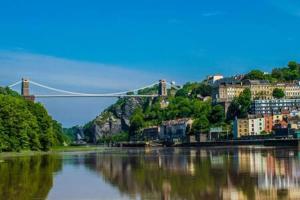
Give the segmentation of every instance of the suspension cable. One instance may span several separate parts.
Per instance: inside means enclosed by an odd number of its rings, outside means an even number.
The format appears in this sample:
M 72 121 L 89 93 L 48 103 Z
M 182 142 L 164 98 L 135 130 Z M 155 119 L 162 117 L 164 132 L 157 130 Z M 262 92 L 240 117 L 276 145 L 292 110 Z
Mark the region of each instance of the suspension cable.
M 22 81 L 18 81 L 8 86 L 6 86 L 10 88 L 14 87 L 19 84 L 23 82 Z
M 150 85 L 145 86 L 141 88 L 125 91 L 113 93 L 100 94 L 96 94 L 82 93 L 69 91 L 55 88 L 44 85 L 33 81 L 30 81 L 31 84 L 47 89 L 58 92 L 65 93 L 73 95 L 91 96 L 93 95 L 108 96 L 115 95 L 126 94 L 130 92 L 134 92 L 148 88 L 153 86 L 157 84 L 157 82 Z

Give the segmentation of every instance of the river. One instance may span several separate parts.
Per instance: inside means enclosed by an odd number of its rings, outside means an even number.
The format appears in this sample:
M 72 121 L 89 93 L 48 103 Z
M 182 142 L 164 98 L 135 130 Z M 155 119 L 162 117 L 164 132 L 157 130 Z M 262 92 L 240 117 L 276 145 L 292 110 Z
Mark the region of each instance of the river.
M 151 148 L 147 149 L 139 148 L 114 148 L 99 152 L 78 152 L 43 155 L 11 157 L 0 158 L 0 199 L 11 200 L 26 200 L 39 199 L 62 200 L 82 200 L 145 199 L 204 199 L 208 200 L 213 199 L 300 199 L 300 150 L 293 148 L 238 147 L 234 148 L 223 148 Z

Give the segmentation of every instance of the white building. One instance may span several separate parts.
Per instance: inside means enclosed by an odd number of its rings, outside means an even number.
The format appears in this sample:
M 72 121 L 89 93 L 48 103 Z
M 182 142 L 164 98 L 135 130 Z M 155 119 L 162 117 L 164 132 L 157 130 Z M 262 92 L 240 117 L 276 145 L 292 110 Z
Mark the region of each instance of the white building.
M 260 135 L 263 130 L 264 132 L 265 126 L 265 121 L 263 116 L 256 116 L 258 117 L 253 116 L 249 116 L 249 134 L 252 135 Z
M 224 78 L 223 75 L 217 74 L 215 75 L 209 76 L 207 77 L 208 83 L 209 84 L 211 85 L 215 83 L 215 82 Z

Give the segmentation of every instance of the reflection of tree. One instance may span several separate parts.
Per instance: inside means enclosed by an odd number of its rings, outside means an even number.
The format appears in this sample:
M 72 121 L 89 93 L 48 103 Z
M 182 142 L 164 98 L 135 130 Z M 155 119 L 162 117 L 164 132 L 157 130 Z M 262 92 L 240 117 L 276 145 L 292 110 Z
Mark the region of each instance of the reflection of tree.
M 6 200 L 23 199 L 21 200 L 42 199 L 46 199 L 48 193 L 52 187 L 53 183 L 53 172 L 56 172 L 60 170 L 62 166 L 62 163 L 60 159 L 55 158 L 55 156 L 47 155 L 41 156 L 19 157 L 6 160 L 6 162 L 0 163 L 0 197 Z

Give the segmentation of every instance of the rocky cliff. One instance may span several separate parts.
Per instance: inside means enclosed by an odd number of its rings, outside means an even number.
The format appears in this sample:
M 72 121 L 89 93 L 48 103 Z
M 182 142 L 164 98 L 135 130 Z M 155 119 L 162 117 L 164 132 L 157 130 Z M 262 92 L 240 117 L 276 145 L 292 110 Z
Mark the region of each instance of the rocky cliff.
M 111 135 L 119 133 L 123 131 L 128 131 L 130 124 L 130 118 L 134 111 L 138 108 L 144 105 L 150 101 L 140 98 L 121 98 L 114 104 L 107 109 L 102 112 L 98 117 L 89 123 L 84 127 L 85 131 L 85 135 L 90 142 L 95 142 L 103 136 Z

